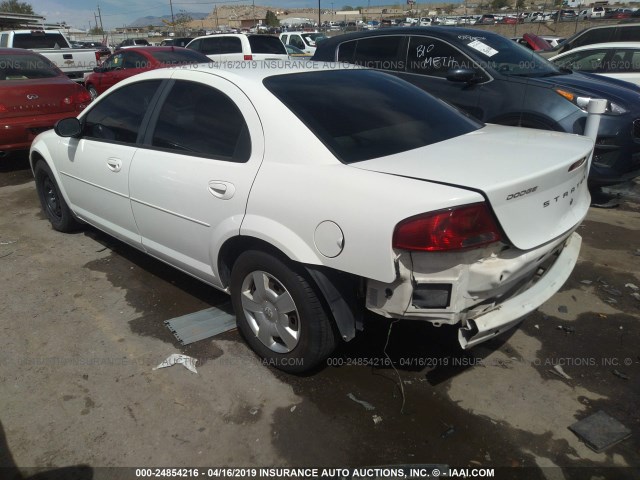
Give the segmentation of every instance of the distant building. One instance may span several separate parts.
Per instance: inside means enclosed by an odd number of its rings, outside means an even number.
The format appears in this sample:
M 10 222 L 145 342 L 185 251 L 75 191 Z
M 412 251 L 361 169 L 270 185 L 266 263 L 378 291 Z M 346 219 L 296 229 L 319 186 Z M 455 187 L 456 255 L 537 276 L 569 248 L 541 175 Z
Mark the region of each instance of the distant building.
M 21 28 L 25 28 L 40 27 L 46 19 L 44 16 L 37 15 L 23 14 L 4 12 L 0 12 L 0 30 L 11 30 Z

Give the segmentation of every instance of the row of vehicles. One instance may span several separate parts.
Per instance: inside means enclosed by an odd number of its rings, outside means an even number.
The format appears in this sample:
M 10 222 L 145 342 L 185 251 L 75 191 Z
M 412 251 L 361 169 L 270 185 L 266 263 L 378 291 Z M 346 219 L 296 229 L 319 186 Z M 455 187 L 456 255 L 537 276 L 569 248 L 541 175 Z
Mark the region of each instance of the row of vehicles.
M 579 226 L 590 205 L 588 186 L 617 183 L 640 173 L 640 88 L 628 83 L 557 68 L 536 53 L 491 32 L 455 27 L 387 29 L 343 35 L 317 42 L 314 60 L 337 64 L 253 62 L 260 53 L 233 52 L 242 60 L 206 65 L 204 52 L 176 47 L 135 47 L 116 52 L 123 71 L 129 53 L 169 52 L 193 55 L 178 68 L 152 68 L 124 79 L 88 104 L 87 98 L 64 113 L 54 129 L 37 135 L 31 146 L 30 159 L 42 208 L 55 230 L 68 232 L 89 224 L 231 295 L 240 332 L 256 353 L 283 370 L 297 373 L 315 368 L 343 341 L 351 341 L 372 315 L 459 327 L 459 344 L 466 349 L 502 333 L 554 294 L 570 274 L 580 252 Z M 607 104 L 596 140 L 583 137 L 588 99 L 605 97 Z M 216 37 L 228 43 L 234 36 L 218 35 L 192 40 L 213 49 L 208 55 L 221 55 L 221 46 L 202 41 Z M 18 77 L 2 83 L 17 92 Z M 281 52 L 285 45 L 276 37 L 269 37 Z M 363 221 L 363 212 L 376 211 L 371 221 Z M 250 34 L 239 42 L 253 48 Z

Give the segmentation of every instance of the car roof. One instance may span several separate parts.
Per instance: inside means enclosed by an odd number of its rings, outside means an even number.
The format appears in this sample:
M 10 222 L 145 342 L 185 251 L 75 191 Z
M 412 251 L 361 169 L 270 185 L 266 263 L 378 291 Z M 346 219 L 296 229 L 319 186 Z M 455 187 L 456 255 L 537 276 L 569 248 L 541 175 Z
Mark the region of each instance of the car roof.
M 344 65 L 340 63 L 324 62 L 314 62 L 310 64 L 296 61 L 284 62 L 275 69 L 270 62 L 256 61 L 251 63 L 251 68 L 231 68 L 226 64 L 213 62 L 181 66 L 169 69 L 157 69 L 148 71 L 125 80 L 118 85 L 128 83 L 132 79 L 136 80 L 147 79 L 169 79 L 177 72 L 192 71 L 195 78 L 202 74 L 213 75 L 227 80 L 241 87 L 245 87 L 262 83 L 266 78 L 290 74 L 298 74 L 328 70 L 344 70 L 349 71 L 363 68 L 352 65 Z
M 333 41 L 339 43 L 343 41 L 357 38 L 361 38 L 373 36 L 405 35 L 424 35 L 435 34 L 440 37 L 453 39 L 461 35 L 480 36 L 478 35 L 501 36 L 496 33 L 470 28 L 466 28 L 451 26 L 446 26 L 436 25 L 438 26 L 419 27 L 421 26 L 409 27 L 393 27 L 376 30 L 372 30 L 359 32 L 353 32 L 340 35 L 323 40 L 322 45 L 326 45 Z
M 605 43 L 601 43 L 584 45 L 579 47 L 576 47 L 569 52 L 580 51 L 599 48 L 625 48 L 634 49 L 632 48 L 640 49 L 640 42 L 609 42 Z

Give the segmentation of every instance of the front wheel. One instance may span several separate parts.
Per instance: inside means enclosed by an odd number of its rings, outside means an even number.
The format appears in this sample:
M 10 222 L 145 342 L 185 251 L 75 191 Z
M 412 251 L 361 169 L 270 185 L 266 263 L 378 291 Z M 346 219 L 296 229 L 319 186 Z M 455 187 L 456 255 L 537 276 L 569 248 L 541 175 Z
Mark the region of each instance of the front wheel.
M 56 230 L 62 232 L 70 232 L 78 228 L 80 224 L 73 215 L 60 191 L 55 179 L 49 167 L 43 160 L 37 162 L 34 169 L 34 173 L 37 192 L 44 212 L 52 226 Z
M 264 252 L 251 250 L 243 253 L 234 264 L 231 276 L 231 295 L 239 329 L 249 345 L 268 365 L 272 365 L 283 371 L 298 373 L 313 369 L 335 349 L 337 341 L 332 323 L 314 289 L 302 271 L 295 271 L 280 259 Z

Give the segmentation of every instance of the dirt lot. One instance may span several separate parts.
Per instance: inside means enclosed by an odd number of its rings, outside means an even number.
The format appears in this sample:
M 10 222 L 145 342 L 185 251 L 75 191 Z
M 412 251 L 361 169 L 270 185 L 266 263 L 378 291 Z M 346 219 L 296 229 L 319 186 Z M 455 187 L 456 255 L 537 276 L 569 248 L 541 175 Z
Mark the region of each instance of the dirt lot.
M 99 467 L 290 466 L 332 467 L 440 463 L 459 468 L 504 467 L 496 478 L 571 479 L 640 479 L 640 300 L 632 295 L 640 284 L 640 189 L 637 183 L 624 189 L 619 209 L 592 209 L 579 231 L 583 237 L 581 260 L 566 286 L 517 330 L 465 353 L 458 349 L 454 330 L 407 322 L 392 324 L 371 316 L 367 331 L 329 360 L 328 365 L 308 376 L 288 376 L 262 364 L 234 331 L 181 348 L 162 321 L 225 302 L 227 297 L 91 228 L 69 236 L 52 230 L 40 211 L 25 155 L 0 161 L 0 467 L 43 467 L 71 479 L 63 468 L 105 479 L 108 471 Z M 566 427 L 602 409 L 632 430 L 632 437 L 598 454 L 587 447 Z M 197 375 L 180 366 L 152 370 L 170 354 L 180 352 L 198 358 Z M 386 349 L 399 371 L 385 367 Z M 560 365 L 570 379 L 559 376 L 553 366 Z M 20 476 L 10 468 L 0 471 L 0 475 Z M 133 478 L 122 473 L 111 478 Z

